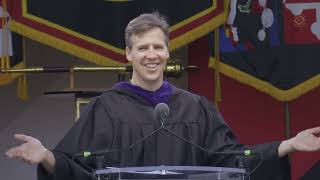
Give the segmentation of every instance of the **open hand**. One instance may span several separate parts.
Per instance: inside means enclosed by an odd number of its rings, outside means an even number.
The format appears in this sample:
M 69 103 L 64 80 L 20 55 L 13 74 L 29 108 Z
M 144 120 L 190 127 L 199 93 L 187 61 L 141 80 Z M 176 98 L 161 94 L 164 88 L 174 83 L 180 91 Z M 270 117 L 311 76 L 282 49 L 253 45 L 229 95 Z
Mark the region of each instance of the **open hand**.
M 302 131 L 295 136 L 294 138 L 290 139 L 290 143 L 292 147 L 295 151 L 304 151 L 308 152 L 315 151 L 320 151 L 320 127 L 317 127 L 313 128 Z
M 16 134 L 14 135 L 15 139 L 19 140 L 23 142 L 24 143 L 16 147 L 9 149 L 6 153 L 6 155 L 10 158 L 16 158 L 29 164 L 38 164 L 42 162 L 45 157 L 48 150 L 43 146 L 39 140 L 30 136 L 28 136 L 21 134 Z

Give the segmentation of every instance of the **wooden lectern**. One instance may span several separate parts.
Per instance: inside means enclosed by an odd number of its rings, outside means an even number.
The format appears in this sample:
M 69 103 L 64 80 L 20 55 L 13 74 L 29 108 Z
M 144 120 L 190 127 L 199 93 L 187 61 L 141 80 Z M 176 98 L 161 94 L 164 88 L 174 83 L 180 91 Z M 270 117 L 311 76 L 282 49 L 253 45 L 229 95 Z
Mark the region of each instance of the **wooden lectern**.
M 75 98 L 74 103 L 75 101 L 75 120 L 77 120 L 80 116 L 80 114 L 85 106 L 86 105 L 87 105 L 92 97 L 98 96 L 104 92 L 108 90 L 106 89 L 97 89 L 91 88 L 93 89 L 87 88 L 75 88 L 71 89 L 67 89 L 54 91 L 48 91 L 43 94 L 47 95 L 51 95 L 66 94 L 73 94 Z

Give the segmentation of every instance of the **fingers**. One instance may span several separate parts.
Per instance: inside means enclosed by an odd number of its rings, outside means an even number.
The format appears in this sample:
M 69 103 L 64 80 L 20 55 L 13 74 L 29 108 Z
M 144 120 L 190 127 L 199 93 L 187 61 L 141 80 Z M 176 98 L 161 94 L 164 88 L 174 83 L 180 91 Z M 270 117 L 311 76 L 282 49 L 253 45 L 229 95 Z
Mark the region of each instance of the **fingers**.
M 18 146 L 12 148 L 7 151 L 6 154 L 9 158 L 16 157 L 16 158 L 21 157 L 26 157 L 26 153 L 25 153 L 27 145 L 28 144 L 33 142 L 38 139 L 36 139 L 30 136 L 25 135 L 21 134 L 15 134 L 14 137 L 16 139 L 24 142 L 26 142 Z
M 25 142 L 20 145 L 10 149 L 5 153 L 7 157 L 11 158 L 15 158 L 28 164 L 38 164 L 41 160 L 43 158 L 44 150 L 46 150 L 44 146 L 42 146 L 41 142 L 37 139 L 30 136 L 25 135 L 21 134 L 15 134 L 14 137 L 15 139 Z
M 22 134 L 15 134 L 14 137 L 15 139 L 26 142 L 31 142 L 35 140 L 36 140 L 36 139 L 30 136 L 29 136 Z
M 30 165 L 34 163 L 28 154 L 22 150 L 22 147 L 17 147 L 13 148 L 7 151 L 6 154 L 9 158 L 15 158 L 26 163 Z
M 25 156 L 25 153 L 24 153 L 22 145 L 9 149 L 6 153 L 6 154 L 9 158 L 13 158 L 13 157 L 17 158 Z

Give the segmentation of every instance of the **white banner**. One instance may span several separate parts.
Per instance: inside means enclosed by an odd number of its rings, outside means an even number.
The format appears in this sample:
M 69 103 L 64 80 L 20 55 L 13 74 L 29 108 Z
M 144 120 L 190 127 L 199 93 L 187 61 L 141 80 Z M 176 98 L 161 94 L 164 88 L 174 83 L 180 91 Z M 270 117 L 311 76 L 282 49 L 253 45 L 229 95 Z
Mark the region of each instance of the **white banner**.
M 12 56 L 13 53 L 12 48 L 12 35 L 10 30 L 9 27 L 10 16 L 9 13 L 4 11 L 1 5 L 0 7 L 0 43 L 0 57 L 5 56 L 7 55 Z

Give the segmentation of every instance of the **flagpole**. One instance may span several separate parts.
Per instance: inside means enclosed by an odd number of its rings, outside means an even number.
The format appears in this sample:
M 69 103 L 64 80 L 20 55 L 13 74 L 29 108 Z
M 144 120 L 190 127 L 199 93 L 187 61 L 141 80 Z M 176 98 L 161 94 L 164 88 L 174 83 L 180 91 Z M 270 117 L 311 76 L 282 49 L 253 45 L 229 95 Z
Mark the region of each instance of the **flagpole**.
M 105 66 L 87 67 L 83 66 L 83 67 L 79 66 L 71 67 L 38 67 L 20 68 L 0 69 L 1 74 L 2 73 L 53 73 L 70 72 L 74 71 L 75 72 L 132 72 L 132 66 L 128 65 L 129 66 Z M 166 73 L 172 76 L 176 76 L 180 75 L 183 71 L 187 70 L 187 71 L 191 70 L 192 71 L 199 70 L 199 68 L 195 66 L 186 66 L 184 67 L 180 64 L 167 64 L 165 71 L 165 73 Z
M 70 73 L 69 78 L 69 85 L 72 90 L 75 87 L 74 82 L 74 73 L 77 72 L 111 72 L 124 73 L 128 73 L 132 72 L 132 66 L 105 66 L 101 67 L 36 67 L 22 68 L 0 69 L 0 73 Z M 199 68 L 195 66 L 185 66 L 185 67 L 180 64 L 173 63 L 167 64 L 165 69 L 165 73 L 167 77 L 177 77 L 181 76 L 182 72 L 185 71 L 194 71 L 199 70 Z
M 285 138 L 288 139 L 291 137 L 291 116 L 290 111 L 289 102 L 285 102 L 284 106 L 285 104 Z M 291 155 L 291 154 L 288 155 L 290 163 L 292 158 Z
M 289 139 L 291 135 L 291 117 L 289 105 L 289 102 L 285 102 L 285 135 L 286 139 Z
M 217 109 L 219 110 L 219 105 L 222 100 L 221 89 L 220 72 L 220 63 L 219 46 L 219 27 L 215 29 L 214 34 L 214 44 L 215 62 L 215 75 L 214 73 L 215 79 L 215 90 L 214 101 Z

